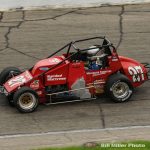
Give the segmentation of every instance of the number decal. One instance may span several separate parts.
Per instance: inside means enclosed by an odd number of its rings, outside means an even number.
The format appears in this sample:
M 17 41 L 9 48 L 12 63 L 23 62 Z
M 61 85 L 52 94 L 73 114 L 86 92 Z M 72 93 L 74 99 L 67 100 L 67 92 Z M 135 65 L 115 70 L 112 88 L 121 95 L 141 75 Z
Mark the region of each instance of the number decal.
M 143 71 L 141 67 L 142 66 L 137 66 L 131 67 L 131 65 L 128 69 L 129 74 L 133 77 L 132 78 L 133 82 L 139 82 L 144 80 L 144 76 Z

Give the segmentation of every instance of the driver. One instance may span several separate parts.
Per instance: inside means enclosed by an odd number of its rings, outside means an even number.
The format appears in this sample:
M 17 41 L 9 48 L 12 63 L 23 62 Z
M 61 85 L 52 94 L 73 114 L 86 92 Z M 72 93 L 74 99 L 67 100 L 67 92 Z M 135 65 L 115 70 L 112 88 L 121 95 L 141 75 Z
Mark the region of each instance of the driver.
M 87 56 L 87 58 L 89 61 L 88 69 L 93 70 L 98 70 L 102 67 L 102 63 L 100 59 L 100 56 L 103 55 L 103 50 L 99 50 L 101 49 L 97 46 L 95 45 L 90 47 L 91 49 L 87 51 L 88 58 Z
M 102 49 L 101 50 L 100 45 L 94 45 L 90 47 L 89 46 L 89 50 L 81 51 L 76 55 L 76 60 L 83 61 L 85 65 L 85 69 L 90 70 L 88 69 L 93 70 L 98 70 L 103 67 L 102 66 L 101 56 L 102 58 L 104 54 L 105 56 L 104 51 L 104 49 Z

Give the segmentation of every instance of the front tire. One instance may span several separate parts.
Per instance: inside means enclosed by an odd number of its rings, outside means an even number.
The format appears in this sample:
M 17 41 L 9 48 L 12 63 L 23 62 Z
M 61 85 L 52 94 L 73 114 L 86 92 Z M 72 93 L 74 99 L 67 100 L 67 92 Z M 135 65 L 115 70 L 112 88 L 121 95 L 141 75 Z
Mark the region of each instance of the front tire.
M 124 102 L 129 101 L 129 100 L 131 97 L 133 93 L 133 87 L 131 82 L 125 75 L 118 73 L 119 74 L 115 74 L 111 76 L 110 77 L 107 82 L 105 87 L 105 91 L 107 95 L 111 98 L 111 100 L 115 102 L 120 103 Z
M 18 68 L 14 67 L 8 67 L 3 70 L 2 71 L 0 75 L 0 84 L 1 86 L 12 77 L 11 72 L 13 72 L 13 75 L 16 76 L 20 74 L 21 72 Z
M 20 112 L 25 113 L 30 113 L 36 110 L 39 104 L 39 99 L 37 93 L 35 91 L 28 87 L 22 87 L 17 91 L 16 91 L 13 97 L 14 103 L 16 107 Z
M 3 84 L 9 80 L 11 77 L 12 79 L 11 71 L 13 74 L 13 76 L 17 76 L 17 75 L 21 74 L 21 72 L 18 68 L 14 67 L 8 67 L 4 69 L 3 69 L 0 75 L 0 85 L 3 86 Z M 14 105 L 13 98 L 13 94 L 12 94 L 8 96 L 7 97 L 9 105 L 13 107 Z
M 12 94 L 8 96 L 7 97 L 9 106 L 14 107 L 13 94 Z

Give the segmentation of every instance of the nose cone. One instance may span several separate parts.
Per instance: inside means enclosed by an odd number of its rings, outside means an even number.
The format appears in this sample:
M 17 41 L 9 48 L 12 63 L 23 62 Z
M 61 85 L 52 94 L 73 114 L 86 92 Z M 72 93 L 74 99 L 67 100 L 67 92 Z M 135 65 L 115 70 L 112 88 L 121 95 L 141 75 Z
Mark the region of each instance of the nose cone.
M 21 74 L 17 76 L 13 77 L 7 81 L 4 85 L 4 86 L 8 93 L 10 93 L 14 91 L 19 87 L 25 83 L 26 83 L 32 79 L 33 78 L 29 71 L 26 71 Z

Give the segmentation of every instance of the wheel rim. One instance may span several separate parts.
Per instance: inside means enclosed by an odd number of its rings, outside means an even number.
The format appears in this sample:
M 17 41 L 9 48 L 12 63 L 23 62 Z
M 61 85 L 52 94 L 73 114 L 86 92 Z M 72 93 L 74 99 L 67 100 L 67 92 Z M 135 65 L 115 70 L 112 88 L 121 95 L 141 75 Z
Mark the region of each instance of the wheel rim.
M 123 82 L 119 82 L 115 83 L 112 87 L 112 91 L 114 96 L 118 99 L 122 99 L 127 100 L 124 98 L 128 97 L 129 93 L 130 93 L 130 89 L 127 83 Z
M 22 109 L 27 110 L 32 109 L 36 104 L 36 97 L 31 93 L 25 93 L 21 95 L 19 99 L 18 103 Z

